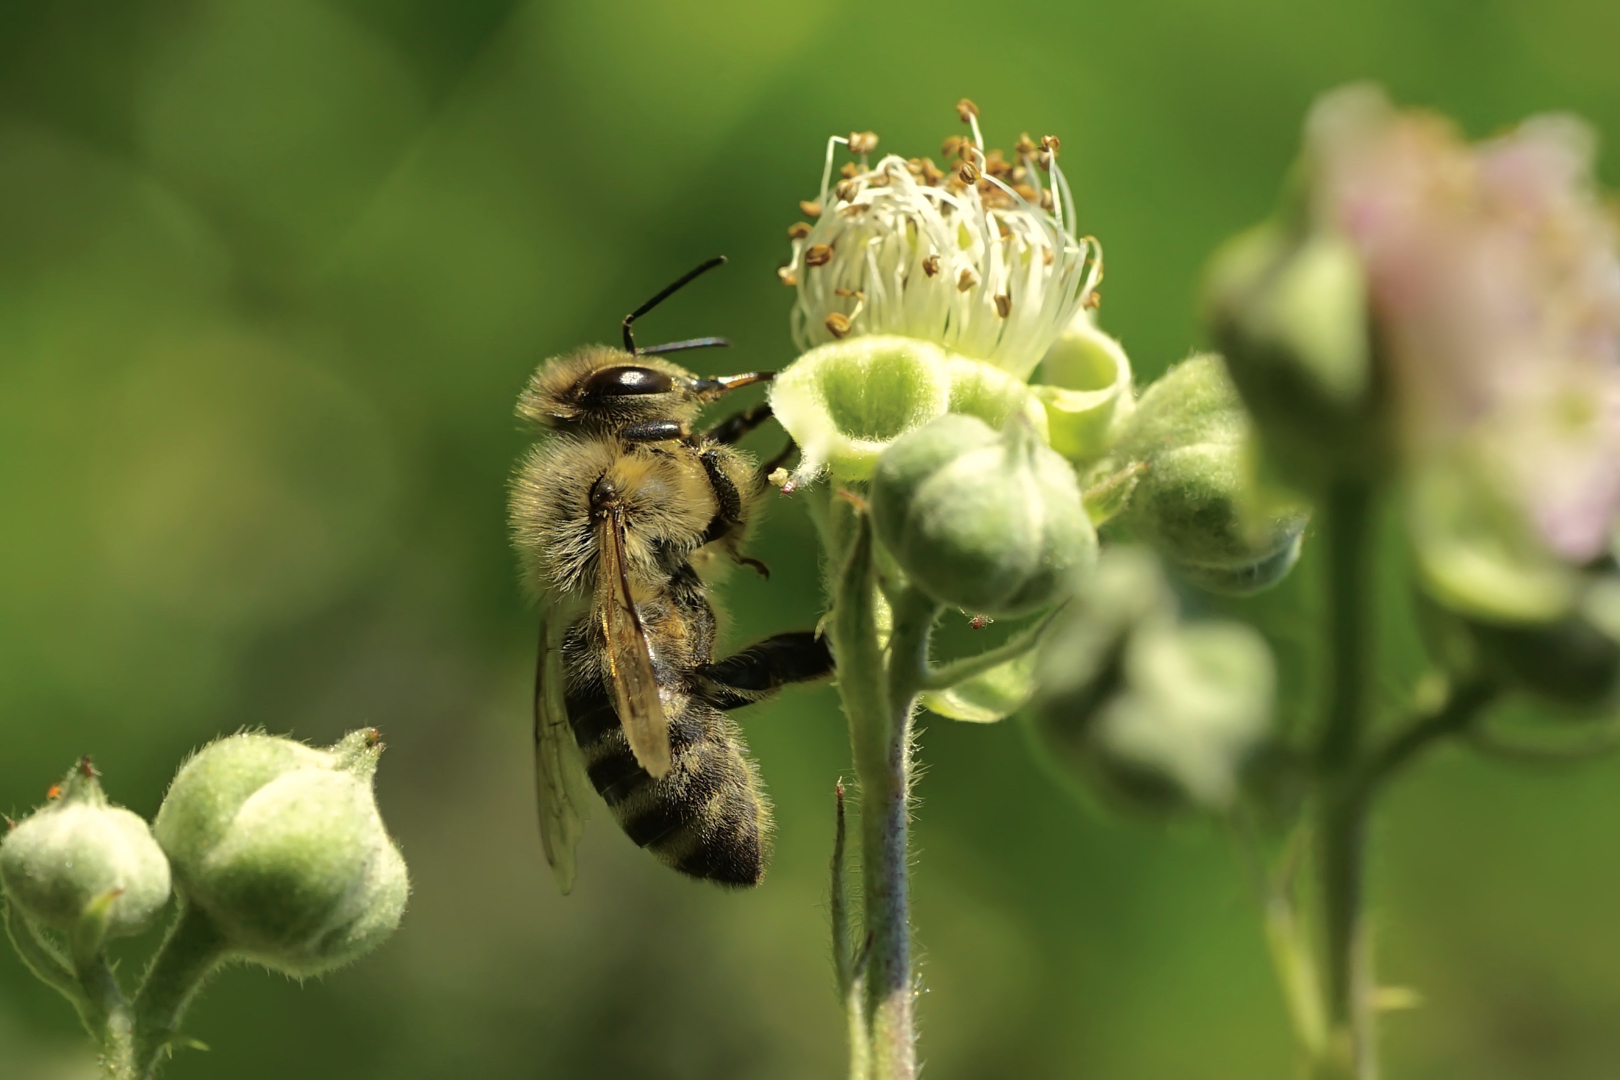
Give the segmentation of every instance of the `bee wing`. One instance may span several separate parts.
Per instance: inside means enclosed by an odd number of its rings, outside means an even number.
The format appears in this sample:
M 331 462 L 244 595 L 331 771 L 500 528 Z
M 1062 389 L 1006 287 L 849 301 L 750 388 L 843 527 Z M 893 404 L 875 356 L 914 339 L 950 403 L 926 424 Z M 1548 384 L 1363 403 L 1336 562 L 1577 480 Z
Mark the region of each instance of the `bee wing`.
M 583 762 L 566 714 L 561 644 L 568 620 L 550 612 L 541 621 L 534 699 L 534 749 L 540 825 L 544 851 L 561 893 L 570 893 L 575 876 L 575 850 L 589 806 L 585 793 L 589 785 Z
M 668 724 L 661 702 L 643 624 L 632 598 L 624 548 L 624 525 L 616 512 L 598 527 L 599 581 L 596 616 L 600 619 L 606 643 L 606 656 L 619 719 L 636 761 L 655 779 L 667 775 L 671 766 Z

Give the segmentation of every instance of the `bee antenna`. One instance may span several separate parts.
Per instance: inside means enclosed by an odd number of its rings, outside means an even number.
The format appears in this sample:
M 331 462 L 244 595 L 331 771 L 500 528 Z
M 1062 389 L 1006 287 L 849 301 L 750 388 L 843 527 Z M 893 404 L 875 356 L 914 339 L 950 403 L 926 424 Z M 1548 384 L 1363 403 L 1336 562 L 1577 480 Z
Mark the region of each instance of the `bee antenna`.
M 690 271 L 674 282 L 666 287 L 625 317 L 622 324 L 623 340 L 626 351 L 632 354 L 640 354 L 635 345 L 632 330 L 632 323 L 639 317 L 646 314 L 671 295 L 699 276 L 727 261 L 726 256 L 717 256 L 706 261 Z

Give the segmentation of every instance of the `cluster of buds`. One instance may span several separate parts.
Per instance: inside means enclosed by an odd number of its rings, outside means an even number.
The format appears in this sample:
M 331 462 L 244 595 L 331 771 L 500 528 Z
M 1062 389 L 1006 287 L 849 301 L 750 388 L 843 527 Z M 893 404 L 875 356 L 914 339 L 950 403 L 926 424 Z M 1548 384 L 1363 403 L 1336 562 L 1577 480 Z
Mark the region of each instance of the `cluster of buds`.
M 1620 638 L 1605 599 L 1614 588 L 1611 549 L 1620 519 L 1620 228 L 1593 182 L 1593 134 L 1569 116 L 1535 117 L 1506 134 L 1472 146 L 1438 115 L 1394 108 L 1377 90 L 1357 85 L 1326 96 L 1308 119 L 1300 182 L 1276 218 L 1233 240 L 1212 262 L 1207 291 L 1209 320 L 1273 456 L 1309 488 L 1342 476 L 1400 477 L 1406 521 L 1426 597 L 1464 628 L 1440 646 L 1458 672 L 1490 670 L 1537 692 L 1586 685 L 1559 697 L 1610 699 L 1620 692 Z M 1582 675 L 1551 676 L 1553 656 L 1591 658 Z
M 182 765 L 151 827 L 137 814 L 109 803 L 87 758 L 51 789 L 46 803 L 0 839 L 0 872 L 11 938 L 32 970 L 75 1002 L 117 1078 L 149 1077 L 175 1036 L 181 1013 L 209 973 L 226 960 L 245 960 L 298 978 L 323 973 L 366 953 L 393 932 L 402 917 L 409 889 L 404 860 L 381 822 L 371 784 L 382 746 L 374 729 L 363 729 L 324 751 L 284 738 L 242 733 L 210 744 Z M 127 998 L 104 953 L 106 941 L 147 930 L 160 916 L 173 892 L 180 901 L 179 915 L 134 998 Z

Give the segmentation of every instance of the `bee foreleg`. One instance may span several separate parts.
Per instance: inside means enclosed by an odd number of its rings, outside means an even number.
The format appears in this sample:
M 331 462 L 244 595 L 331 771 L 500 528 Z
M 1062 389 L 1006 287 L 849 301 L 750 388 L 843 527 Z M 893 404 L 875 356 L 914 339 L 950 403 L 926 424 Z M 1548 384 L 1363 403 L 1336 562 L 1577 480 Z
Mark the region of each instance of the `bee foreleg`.
M 787 684 L 820 678 L 832 673 L 834 662 L 827 641 L 810 630 L 778 634 L 751 645 L 724 659 L 700 667 L 697 672 L 703 685 L 699 691 L 716 708 L 729 709 L 751 704 Z
M 724 419 L 705 432 L 704 440 L 724 444 L 733 444 L 773 416 L 770 404 L 762 403 Z

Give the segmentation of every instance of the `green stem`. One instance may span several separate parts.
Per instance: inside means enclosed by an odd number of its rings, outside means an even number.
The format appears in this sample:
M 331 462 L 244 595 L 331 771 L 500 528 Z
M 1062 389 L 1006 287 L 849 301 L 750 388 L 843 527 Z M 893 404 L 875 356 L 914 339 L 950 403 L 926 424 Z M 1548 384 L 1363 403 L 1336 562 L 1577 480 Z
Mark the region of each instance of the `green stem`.
M 833 501 L 829 535 L 838 544 L 831 633 L 838 662 L 838 689 L 849 722 L 855 769 L 861 789 L 862 886 L 866 942 L 858 979 L 864 984 L 863 1008 L 867 1053 L 852 1047 L 852 1062 L 865 1058 L 872 1080 L 914 1080 L 916 1070 L 908 894 L 908 815 L 910 716 L 922 667 L 914 666 L 897 684 L 891 673 L 902 655 L 914 659 L 919 649 L 926 650 L 927 628 L 918 629 L 918 613 L 909 602 L 896 615 L 888 663 L 879 642 L 877 587 L 872 536 L 868 517 L 843 501 Z
M 1052 616 L 1048 615 L 1035 625 L 1025 629 L 998 646 L 976 655 L 929 667 L 925 665 L 917 688 L 923 691 L 939 691 L 948 689 L 1024 655 L 1037 645 Z
M 146 1080 L 154 1074 L 159 1062 L 175 1040 L 181 1019 L 192 998 L 205 980 L 227 956 L 227 941 L 215 925 L 196 907 L 183 902 L 178 917 L 153 960 L 135 1000 L 135 1071 L 130 1075 L 138 1080 Z
M 1327 1059 L 1318 1063 L 1319 1076 L 1375 1080 L 1378 1071 L 1371 1027 L 1370 994 L 1362 990 L 1368 979 L 1362 913 L 1367 791 L 1359 777 L 1374 645 L 1374 582 L 1371 566 L 1372 487 L 1364 481 L 1344 479 L 1330 489 L 1325 514 L 1330 653 L 1330 693 L 1316 754 L 1320 788 L 1317 813 L 1318 873 L 1325 980 L 1324 993 L 1329 1029 Z

